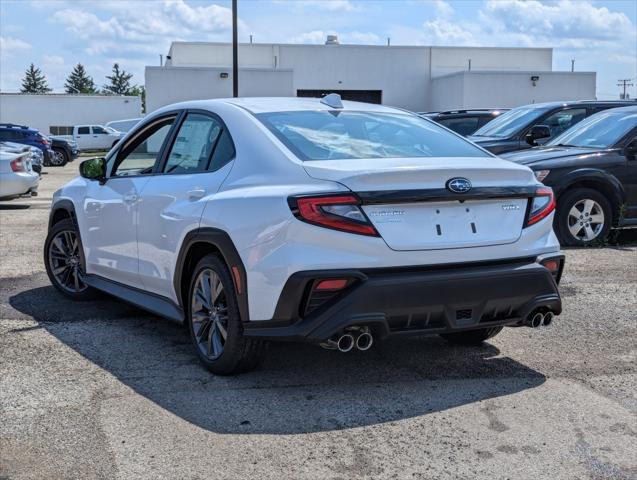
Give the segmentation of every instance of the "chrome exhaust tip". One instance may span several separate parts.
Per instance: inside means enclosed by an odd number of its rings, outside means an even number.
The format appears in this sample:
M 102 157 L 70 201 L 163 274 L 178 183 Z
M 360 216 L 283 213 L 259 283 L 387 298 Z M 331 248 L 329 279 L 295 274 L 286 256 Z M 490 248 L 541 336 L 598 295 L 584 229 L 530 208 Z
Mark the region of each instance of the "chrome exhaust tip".
M 350 351 L 354 348 L 355 344 L 354 338 L 351 334 L 347 333 L 340 336 L 337 341 L 337 347 L 339 351 L 345 353 Z
M 371 348 L 373 341 L 373 336 L 368 332 L 363 332 L 357 337 L 356 342 L 356 348 L 361 351 L 365 351 Z
M 554 316 L 554 314 L 553 313 L 549 311 L 544 315 L 543 322 L 543 326 L 548 326 L 552 323 Z
M 543 323 L 544 319 L 544 314 L 540 312 L 536 312 L 532 317 L 530 321 L 530 325 L 532 328 L 536 328 L 540 327 Z

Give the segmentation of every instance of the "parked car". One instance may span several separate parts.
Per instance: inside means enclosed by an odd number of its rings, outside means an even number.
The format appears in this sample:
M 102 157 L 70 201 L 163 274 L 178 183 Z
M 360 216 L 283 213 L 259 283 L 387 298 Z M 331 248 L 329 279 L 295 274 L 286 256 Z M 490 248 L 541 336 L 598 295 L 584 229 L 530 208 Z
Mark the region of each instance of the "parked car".
M 529 166 L 543 183 L 552 187 L 557 195 L 557 206 L 554 228 L 562 244 L 585 246 L 604 241 L 613 226 L 620 227 L 637 226 L 637 106 L 606 110 L 596 114 L 579 123 L 544 146 L 503 155 L 506 159 Z
M 50 138 L 54 154 L 50 164 L 53 166 L 63 166 L 72 161 L 79 155 L 79 149 L 76 141 L 71 139 L 59 136 L 51 136 Z
M 429 118 L 454 131 L 464 136 L 470 135 L 483 126 L 504 112 L 508 111 L 508 109 L 471 109 L 467 110 L 452 110 L 440 112 L 426 112 L 420 113 L 420 115 Z
M 79 125 L 73 127 L 73 132 L 70 139 L 75 141 L 79 150 L 110 150 L 125 134 L 117 131 L 109 127 L 98 125 Z M 70 138 L 65 135 L 60 138 Z
M 132 119 L 129 119 L 113 121 L 106 123 L 105 127 L 108 127 L 120 132 L 126 133 L 132 129 L 136 124 L 140 122 L 143 118 L 136 118 Z
M 0 199 L 5 200 L 24 195 L 37 195 L 37 189 L 39 181 L 39 174 L 33 171 L 30 158 L 31 154 L 28 147 L 25 147 L 22 152 L 15 152 L 10 150 L 12 149 L 0 146 Z
M 20 144 L 12 142 L 0 142 L 0 150 L 5 152 L 18 153 L 29 152 L 29 159 L 31 163 L 32 170 L 40 175 L 42 170 L 43 160 L 43 153 L 39 148 L 28 145 Z
M 48 138 L 40 133 L 37 129 L 29 128 L 28 126 L 5 123 L 0 125 L 0 141 L 18 143 L 33 146 L 41 150 L 43 154 L 43 164 L 45 165 L 50 164 L 54 154 L 53 150 L 51 148 L 51 144 Z
M 618 101 L 577 101 L 544 103 L 521 106 L 506 112 L 478 130 L 468 138 L 482 147 L 496 154 L 531 148 L 545 143 L 550 139 L 559 135 L 588 116 L 607 109 L 625 106 L 637 105 L 637 102 L 622 100 Z
M 86 160 L 80 164 L 80 176 L 54 193 L 44 256 L 51 283 L 70 299 L 89 298 L 92 289 L 104 291 L 163 316 L 187 324 L 195 351 L 205 366 L 220 375 L 255 367 L 266 339 L 307 341 L 342 351 L 370 349 L 374 340 L 390 335 L 440 334 L 451 343 L 477 344 L 499 333 L 504 326 L 537 326 L 550 323 L 562 310 L 557 286 L 564 259 L 552 228 L 554 201 L 552 190 L 538 182 L 529 168 L 498 158 L 433 122 L 401 110 L 373 104 L 342 102 L 337 94 L 321 98 L 257 98 L 192 101 L 165 107 L 144 118 L 106 157 Z

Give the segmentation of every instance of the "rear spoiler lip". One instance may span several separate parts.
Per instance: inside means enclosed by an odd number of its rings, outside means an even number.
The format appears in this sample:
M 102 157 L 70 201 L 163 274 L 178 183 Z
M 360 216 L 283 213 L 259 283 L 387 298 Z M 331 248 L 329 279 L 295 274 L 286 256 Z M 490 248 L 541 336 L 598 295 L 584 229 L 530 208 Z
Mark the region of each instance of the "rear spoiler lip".
M 445 188 L 429 189 L 395 190 L 354 192 L 360 199 L 363 205 L 393 204 L 402 203 L 432 202 L 441 201 L 455 201 L 497 199 L 530 198 L 535 196 L 537 188 L 542 185 L 530 185 L 528 186 L 490 187 L 474 187 L 469 192 L 463 193 L 459 193 L 453 192 Z

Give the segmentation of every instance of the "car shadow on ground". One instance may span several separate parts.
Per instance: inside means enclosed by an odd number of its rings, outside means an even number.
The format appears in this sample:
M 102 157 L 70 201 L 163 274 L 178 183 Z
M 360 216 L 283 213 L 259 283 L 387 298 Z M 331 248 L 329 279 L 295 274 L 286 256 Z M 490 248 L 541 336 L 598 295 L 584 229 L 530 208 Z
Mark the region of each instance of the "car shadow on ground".
M 91 302 L 77 303 L 66 299 L 51 287 L 47 286 L 18 292 L 8 298 L 11 307 L 38 322 L 37 326 L 24 329 L 42 328 L 135 391 L 180 418 L 204 429 L 219 433 L 272 434 L 292 434 L 338 430 L 408 419 L 492 398 L 514 394 L 541 385 L 546 380 L 542 374 L 505 356 L 492 344 L 472 348 L 451 347 L 438 337 L 402 338 L 378 342 L 370 351 L 344 354 L 305 344 L 271 344 L 261 369 L 232 377 L 216 377 L 202 367 L 196 358 L 186 331 L 182 326 L 157 318 L 109 297 L 101 297 Z M 485 425 L 496 430 L 501 426 L 485 406 Z M 120 392 L 123 403 L 130 397 Z

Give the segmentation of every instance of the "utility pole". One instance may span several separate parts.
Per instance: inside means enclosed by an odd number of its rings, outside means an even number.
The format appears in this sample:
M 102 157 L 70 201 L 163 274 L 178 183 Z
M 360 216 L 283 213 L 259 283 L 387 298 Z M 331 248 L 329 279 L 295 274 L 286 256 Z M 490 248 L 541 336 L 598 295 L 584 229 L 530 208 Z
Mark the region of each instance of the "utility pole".
M 627 87 L 635 85 L 632 83 L 630 83 L 631 79 L 619 79 L 618 82 L 617 86 L 623 87 L 623 94 L 620 94 L 620 99 L 627 99 L 627 95 L 626 90 L 627 92 Z
M 572 59 L 571 62 L 571 72 L 574 72 L 575 59 Z
M 238 97 L 238 44 L 237 21 L 237 0 L 232 0 L 232 29 L 233 45 L 232 49 L 233 59 L 233 97 Z

